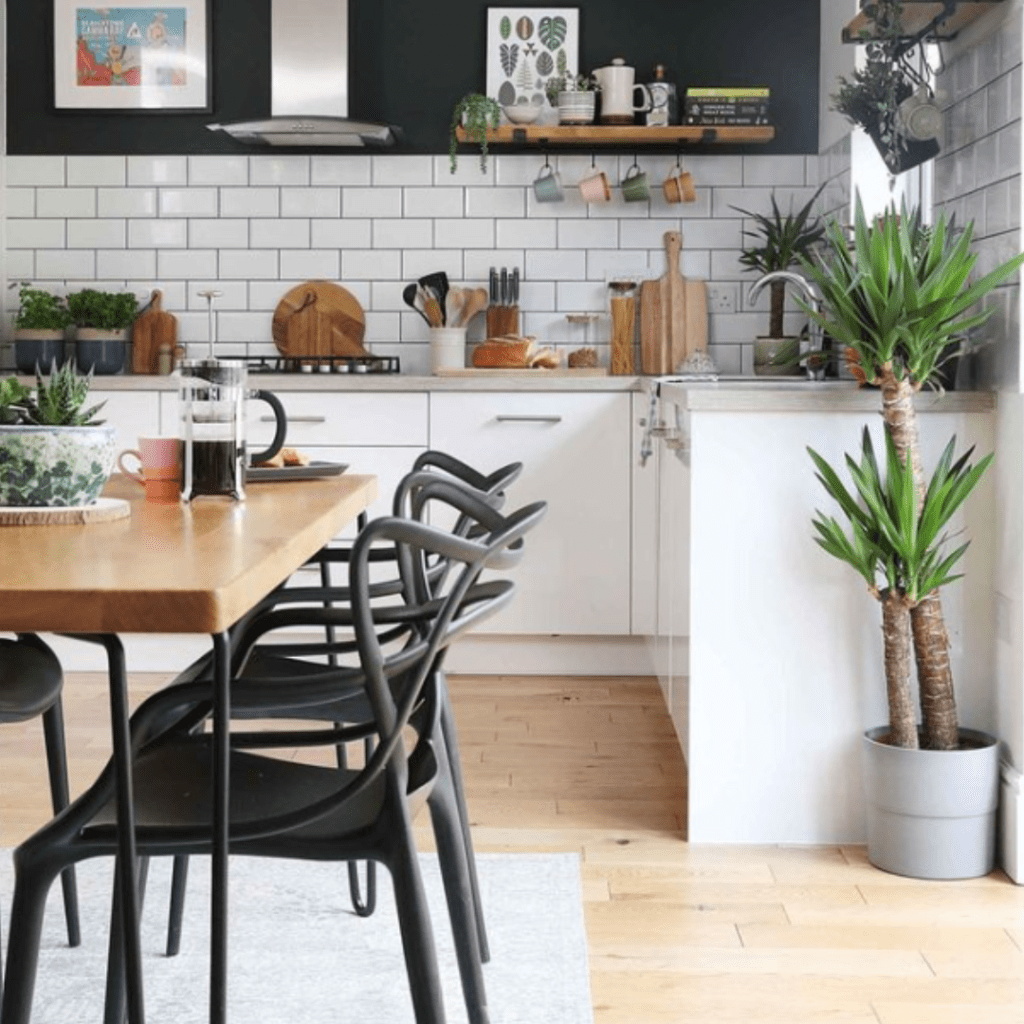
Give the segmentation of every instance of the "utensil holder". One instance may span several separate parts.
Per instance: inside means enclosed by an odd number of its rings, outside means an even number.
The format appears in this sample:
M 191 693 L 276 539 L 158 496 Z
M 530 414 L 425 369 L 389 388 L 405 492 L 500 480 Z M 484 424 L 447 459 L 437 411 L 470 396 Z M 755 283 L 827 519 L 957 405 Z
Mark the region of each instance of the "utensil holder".
M 436 327 L 430 329 L 431 369 L 434 374 L 444 370 L 463 369 L 466 364 L 466 327 Z

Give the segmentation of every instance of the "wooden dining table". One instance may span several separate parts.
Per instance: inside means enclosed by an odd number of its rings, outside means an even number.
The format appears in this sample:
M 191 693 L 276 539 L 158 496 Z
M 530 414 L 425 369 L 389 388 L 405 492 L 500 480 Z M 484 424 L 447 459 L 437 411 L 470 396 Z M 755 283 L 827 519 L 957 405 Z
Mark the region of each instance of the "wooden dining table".
M 117 790 L 119 833 L 119 859 L 124 866 L 136 864 L 131 770 L 127 666 L 120 633 L 208 634 L 212 637 L 214 676 L 213 717 L 214 795 L 210 1010 L 210 1024 L 226 1024 L 226 989 L 230 679 L 230 629 L 264 597 L 364 511 L 377 495 L 377 477 L 345 474 L 329 478 L 247 484 L 246 501 L 202 497 L 190 503 L 162 504 L 144 501 L 142 488 L 119 474 L 112 475 L 103 496 L 129 501 L 131 515 L 119 520 L 78 525 L 0 525 L 0 631 L 62 633 L 104 646 L 110 675 L 111 726 Z M 130 1024 L 144 1024 L 144 1015 L 138 923 L 139 909 L 134 870 L 119 871 Z M 4 1011 L 20 997 L 7 983 L 4 993 Z

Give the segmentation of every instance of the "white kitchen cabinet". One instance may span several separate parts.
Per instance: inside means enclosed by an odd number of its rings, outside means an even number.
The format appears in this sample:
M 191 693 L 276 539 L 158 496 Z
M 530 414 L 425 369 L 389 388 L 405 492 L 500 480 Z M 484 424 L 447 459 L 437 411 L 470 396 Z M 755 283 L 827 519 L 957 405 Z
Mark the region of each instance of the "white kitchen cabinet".
M 538 499 L 549 502 L 548 516 L 529 537 L 523 562 L 513 573 L 519 589 L 511 606 L 486 625 L 486 632 L 528 635 L 627 635 L 630 631 L 630 573 L 631 395 L 624 393 L 434 392 L 430 397 L 430 444 L 487 472 L 515 460 L 524 462 L 523 475 L 510 487 L 510 503 L 516 507 Z
M 657 469 L 655 457 L 649 457 L 642 466 L 639 457 L 641 442 L 650 413 L 650 397 L 645 392 L 632 394 L 631 457 L 632 503 L 631 526 L 632 567 L 631 572 L 631 634 L 651 638 L 656 634 L 657 595 Z

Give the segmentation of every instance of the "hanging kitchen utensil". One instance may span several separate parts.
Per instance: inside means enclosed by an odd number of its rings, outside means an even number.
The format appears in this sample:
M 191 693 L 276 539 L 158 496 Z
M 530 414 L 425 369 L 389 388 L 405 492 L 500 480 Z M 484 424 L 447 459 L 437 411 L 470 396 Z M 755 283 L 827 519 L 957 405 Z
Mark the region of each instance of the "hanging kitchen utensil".
M 132 372 L 138 374 L 152 374 L 158 372 L 158 363 L 160 351 L 164 348 L 173 354 L 177 344 L 177 321 L 174 315 L 162 309 L 162 291 L 154 288 L 149 306 L 136 319 L 132 327 Z
M 365 356 L 370 354 L 362 345 L 365 332 L 365 315 L 359 302 L 348 290 L 332 282 L 316 280 L 297 286 L 286 293 L 277 306 L 272 323 L 273 339 L 279 351 L 284 355 L 292 357 L 317 356 Z

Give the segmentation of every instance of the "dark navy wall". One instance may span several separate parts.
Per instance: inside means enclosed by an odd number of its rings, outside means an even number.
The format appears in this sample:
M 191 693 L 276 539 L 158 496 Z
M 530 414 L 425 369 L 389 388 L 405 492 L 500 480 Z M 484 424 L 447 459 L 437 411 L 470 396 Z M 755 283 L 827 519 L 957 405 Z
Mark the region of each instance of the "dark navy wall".
M 588 70 L 621 56 L 638 69 L 638 81 L 648 81 L 654 63 L 665 63 L 681 90 L 688 85 L 768 85 L 771 89 L 777 141 L 757 151 L 788 154 L 817 152 L 818 126 L 819 0 L 587 0 L 580 7 L 580 65 Z M 215 153 L 251 151 L 222 134 L 206 131 L 205 123 L 260 117 L 269 112 L 269 0 L 212 0 L 212 113 L 186 114 L 56 112 L 53 105 L 52 0 L 18 0 L 7 5 L 7 50 L 8 153 L 17 154 L 140 153 Z M 399 152 L 438 153 L 446 151 L 450 108 L 464 93 L 485 88 L 486 8 L 513 4 L 473 0 L 351 0 L 351 115 L 401 125 L 406 135 Z

